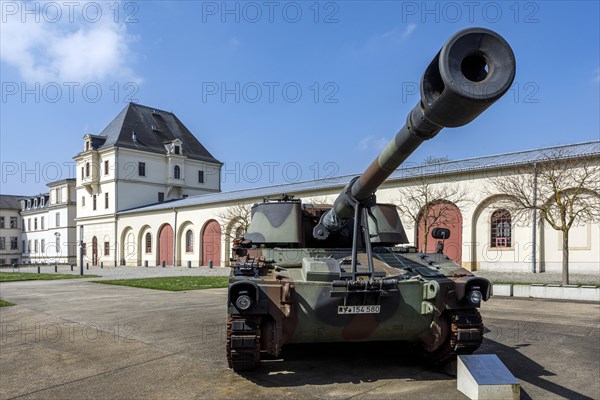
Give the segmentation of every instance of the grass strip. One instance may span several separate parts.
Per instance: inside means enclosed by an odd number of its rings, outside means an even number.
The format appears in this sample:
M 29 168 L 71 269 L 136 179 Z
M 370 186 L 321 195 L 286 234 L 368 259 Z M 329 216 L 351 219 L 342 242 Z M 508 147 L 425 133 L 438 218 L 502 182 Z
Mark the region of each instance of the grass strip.
M 44 273 L 36 274 L 38 273 L 18 272 L 0 272 L 0 282 L 26 281 L 33 280 L 48 280 L 71 279 L 76 279 L 98 277 L 98 275 L 83 275 L 85 276 L 70 274 Z
M 0 308 L 3 307 L 14 306 L 14 304 L 9 302 L 2 299 L 0 299 Z
M 175 291 L 196 290 L 218 288 L 224 288 L 228 286 L 229 277 L 224 276 L 178 276 L 174 277 L 160 277 L 150 278 L 130 279 L 108 280 L 97 280 L 92 282 L 96 283 L 152 289 L 158 290 Z

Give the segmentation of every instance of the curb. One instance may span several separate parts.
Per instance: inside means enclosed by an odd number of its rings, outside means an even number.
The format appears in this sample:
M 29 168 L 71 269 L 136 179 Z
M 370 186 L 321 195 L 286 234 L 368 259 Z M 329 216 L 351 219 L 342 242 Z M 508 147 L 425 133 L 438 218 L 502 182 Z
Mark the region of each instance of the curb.
M 499 296 L 526 298 L 534 298 L 551 299 L 570 300 L 585 301 L 600 302 L 600 288 L 595 286 L 575 285 L 541 284 L 492 284 L 492 295 Z

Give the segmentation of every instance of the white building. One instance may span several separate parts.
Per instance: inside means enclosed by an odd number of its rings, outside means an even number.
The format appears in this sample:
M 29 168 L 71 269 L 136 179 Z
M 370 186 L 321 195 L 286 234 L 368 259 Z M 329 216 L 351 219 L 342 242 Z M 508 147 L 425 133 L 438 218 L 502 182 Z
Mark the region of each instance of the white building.
M 517 168 L 543 160 L 549 148 L 522 152 L 399 169 L 395 171 L 377 193 L 377 202 L 390 203 L 402 201 L 398 195 L 398 187 L 414 187 L 424 176 L 434 185 L 449 183 L 462 186 L 471 194 L 472 200 L 454 210 L 457 223 L 451 227 L 452 235 L 445 247 L 451 258 L 470 270 L 531 271 L 534 247 L 537 271 L 561 271 L 562 252 L 560 233 L 543 223 L 536 229 L 536 247 L 533 246 L 532 224 L 517 224 L 501 205 L 502 195 L 489 195 L 485 189 L 492 179 L 518 173 Z M 330 203 L 353 176 L 343 176 L 339 178 L 196 196 L 164 204 L 156 204 L 118 212 L 117 228 L 120 245 L 117 249 L 128 265 L 139 265 L 147 261 L 151 265 L 156 265 L 165 260 L 167 265 L 185 265 L 188 261 L 195 265 L 207 265 L 210 259 L 216 265 L 228 265 L 231 231 L 236 229 L 236 221 L 222 222 L 219 217 L 227 208 L 241 203 L 248 204 L 259 202 L 266 196 L 278 196 L 284 193 L 307 199 L 321 199 Z M 570 235 L 570 272 L 600 273 L 600 224 L 596 221 L 572 228 Z M 560 149 L 569 159 L 590 158 L 600 167 L 600 141 L 567 146 Z M 406 231 L 413 244 L 421 246 L 415 223 L 404 221 Z M 436 245 L 432 238 L 427 247 Z
M 118 251 L 122 234 L 118 229 L 118 211 L 125 210 L 156 203 L 165 203 L 191 196 L 219 192 L 221 163 L 214 158 L 173 113 L 131 103 L 98 135 L 84 135 L 83 151 L 74 158 L 76 162 L 77 224 L 83 227 L 86 258 L 91 265 L 120 263 L 125 258 Z
M 20 214 L 23 219 L 23 227 L 21 235 L 23 252 L 22 257 L 22 263 L 47 264 L 75 264 L 77 260 L 77 252 L 75 216 L 76 211 L 75 200 L 75 179 L 67 179 L 48 184 L 49 193 L 20 199 L 21 210 Z
M 19 199 L 23 196 L 7 195 L 0 195 L 0 266 L 6 265 L 19 264 L 21 263 L 22 244 L 20 242 L 22 222 L 19 214 L 20 206 Z

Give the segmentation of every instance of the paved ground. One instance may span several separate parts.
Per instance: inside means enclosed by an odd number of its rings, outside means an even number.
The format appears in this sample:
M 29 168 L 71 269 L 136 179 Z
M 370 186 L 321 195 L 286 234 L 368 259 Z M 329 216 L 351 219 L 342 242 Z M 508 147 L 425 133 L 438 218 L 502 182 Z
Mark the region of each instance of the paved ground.
M 196 275 L 225 276 L 229 275 L 230 268 L 215 267 L 211 269 L 207 267 L 195 267 L 191 268 L 183 267 L 168 267 L 164 268 L 158 267 L 107 267 L 103 268 L 97 267 L 89 267 L 89 269 L 84 269 L 84 275 L 91 274 L 98 275 L 105 279 L 137 278 L 167 276 Z M 560 273 L 552 273 L 548 272 L 540 273 L 495 272 L 483 271 L 478 271 L 474 274 L 490 279 L 493 282 L 520 282 L 543 283 L 561 283 L 562 278 Z M 570 279 L 572 284 L 600 284 L 600 270 L 595 274 L 571 274 Z M 79 267 L 75 267 L 72 272 L 70 266 L 58 266 L 58 273 L 69 274 L 79 274 Z M 54 266 L 45 266 L 40 268 L 42 273 L 54 273 Z M 37 267 L 22 267 L 17 270 L 23 272 L 37 272 Z M 0 271 L 7 272 L 12 272 L 13 268 L 2 268 Z
M 0 284 L 0 296 L 18 305 L 0 309 L 0 399 L 117 399 L 270 398 L 279 397 L 313 399 L 383 398 L 464 399 L 453 378 L 442 373 L 425 369 L 413 359 L 410 348 L 404 346 L 374 345 L 303 346 L 287 349 L 284 360 L 267 360 L 258 371 L 242 376 L 227 370 L 224 351 L 224 323 L 226 293 L 224 289 L 183 292 L 169 292 L 94 284 L 83 280 L 14 282 Z M 521 299 L 496 299 L 484 304 L 482 311 L 488 329 L 485 342 L 479 352 L 497 354 L 521 381 L 523 398 L 600 398 L 600 304 Z

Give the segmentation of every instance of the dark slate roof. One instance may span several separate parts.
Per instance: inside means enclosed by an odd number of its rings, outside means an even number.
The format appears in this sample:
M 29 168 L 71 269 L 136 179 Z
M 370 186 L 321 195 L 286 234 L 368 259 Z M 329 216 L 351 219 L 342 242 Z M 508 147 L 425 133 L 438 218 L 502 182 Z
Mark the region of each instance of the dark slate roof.
M 215 163 L 219 163 L 178 118 L 173 113 L 133 103 L 129 103 L 109 124 L 99 135 L 92 135 L 92 144 L 94 148 L 99 149 L 115 146 L 165 154 L 166 150 L 163 144 L 178 139 L 182 142 L 182 154 L 190 158 Z M 134 131 L 136 138 L 135 142 L 133 138 Z
M 0 209 L 18 210 L 22 209 L 19 200 L 25 196 L 11 195 L 1 195 L 0 193 Z
M 453 161 L 427 165 L 402 166 L 391 174 L 386 182 L 390 182 L 406 180 L 421 176 L 425 176 L 464 173 L 517 166 L 547 159 L 548 154 L 555 154 L 558 150 L 565 159 L 591 156 L 596 157 L 600 156 L 600 141 L 590 142 L 525 151 Z M 309 191 L 344 187 L 356 174 L 318 180 L 256 188 L 201 195 L 186 198 L 122 211 L 118 213 L 132 213 L 193 206 L 230 201 L 234 201 L 280 195 L 284 193 L 293 194 Z

